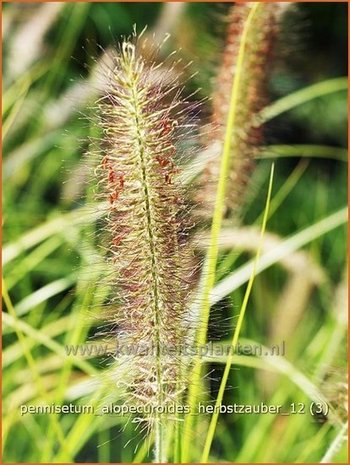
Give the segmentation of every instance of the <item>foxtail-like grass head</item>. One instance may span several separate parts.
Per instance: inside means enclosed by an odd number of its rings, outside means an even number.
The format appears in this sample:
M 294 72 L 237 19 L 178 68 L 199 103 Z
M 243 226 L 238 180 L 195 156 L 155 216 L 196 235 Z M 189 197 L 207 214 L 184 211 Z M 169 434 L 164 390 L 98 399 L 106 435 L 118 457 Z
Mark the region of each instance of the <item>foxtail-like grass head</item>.
M 233 5 L 227 18 L 227 26 L 226 43 L 223 51 L 220 68 L 215 79 L 213 92 L 211 125 L 212 129 L 210 139 L 206 142 L 212 153 L 201 178 L 201 188 L 199 200 L 204 206 L 203 211 L 204 215 L 212 214 L 220 168 L 220 157 L 225 136 L 230 108 L 230 97 L 233 80 L 240 81 L 235 100 L 234 116 L 235 122 L 231 136 L 231 151 L 225 203 L 226 214 L 237 216 L 237 212 L 242 204 L 242 199 L 245 188 L 249 181 L 254 167 L 254 161 L 258 154 L 263 142 L 263 128 L 257 119 L 258 114 L 264 107 L 268 100 L 268 83 L 273 62 L 273 55 L 280 16 L 283 9 L 280 4 L 270 4 L 262 5 L 257 11 L 252 20 L 248 32 L 245 28 L 246 22 L 253 4 L 247 3 Z M 245 51 L 241 65 L 237 66 L 239 51 L 243 41 L 245 45 Z
M 100 232 L 101 244 L 106 253 L 109 285 L 111 290 L 110 302 L 107 306 L 107 329 L 104 336 L 128 348 L 128 356 L 123 358 L 123 376 L 117 366 L 112 371 L 115 381 L 122 389 L 125 402 L 130 405 L 143 407 L 144 414 L 139 417 L 157 431 L 156 447 L 158 460 L 164 456 L 164 441 L 160 432 L 170 417 L 157 412 L 167 410 L 167 405 L 177 403 L 185 387 L 178 350 L 186 335 L 186 310 L 190 302 L 195 272 L 188 230 L 193 226 L 188 216 L 185 186 L 181 185 L 180 177 L 178 141 L 182 126 L 188 128 L 184 123 L 187 103 L 181 98 L 178 83 L 169 77 L 174 70 L 168 68 L 163 70 L 159 64 L 151 63 L 143 57 L 141 41 L 124 41 L 112 60 L 102 97 L 97 102 L 97 122 L 101 136 L 96 152 L 98 159 L 94 174 L 97 196 L 106 206 L 104 223 Z

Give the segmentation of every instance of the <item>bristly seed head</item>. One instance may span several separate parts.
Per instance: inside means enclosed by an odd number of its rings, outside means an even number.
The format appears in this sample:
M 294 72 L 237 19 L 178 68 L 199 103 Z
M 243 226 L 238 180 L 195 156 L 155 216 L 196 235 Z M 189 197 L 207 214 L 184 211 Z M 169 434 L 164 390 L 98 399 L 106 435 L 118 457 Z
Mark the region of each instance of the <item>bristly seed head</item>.
M 237 209 L 241 203 L 243 187 L 247 184 L 253 168 L 253 163 L 263 139 L 262 127 L 256 124 L 256 117 L 258 113 L 266 104 L 268 79 L 272 63 L 272 55 L 281 7 L 277 4 L 267 4 L 260 6 L 252 21 L 246 39 L 241 82 L 237 104 L 235 111 L 235 123 L 232 136 L 231 151 L 231 163 L 227 185 L 226 210 L 237 215 Z M 234 4 L 231 9 L 228 18 L 228 26 L 226 42 L 221 65 L 216 81 L 213 97 L 212 131 L 209 146 L 215 142 L 223 143 L 229 111 L 232 85 L 236 75 L 236 64 L 245 26 L 251 7 L 250 3 Z M 216 189 L 216 183 L 219 175 L 220 165 L 220 154 L 213 144 L 213 150 L 216 155 L 206 166 L 202 179 L 202 191 L 200 201 L 204 203 L 206 212 L 212 212 Z M 222 150 L 221 144 L 218 151 Z
M 143 58 L 141 46 L 127 41 L 122 44 L 118 54 L 113 57 L 113 66 L 109 73 L 107 87 L 97 104 L 102 140 L 99 144 L 99 159 L 95 174 L 98 180 L 98 198 L 106 202 L 107 208 L 103 236 L 111 271 L 110 282 L 114 304 L 110 305 L 108 316 L 111 327 L 117 327 L 118 340 L 129 346 L 151 346 L 156 349 L 151 354 L 130 358 L 127 376 L 121 381 L 127 386 L 125 390 L 126 400 L 132 403 L 147 405 L 163 405 L 174 400 L 184 386 L 178 382 L 181 369 L 177 355 L 162 356 L 162 349 L 172 346 L 179 346 L 186 330 L 183 321 L 190 294 L 193 271 L 191 267 L 192 253 L 187 240 L 187 228 L 185 190 L 180 184 L 177 147 L 178 129 L 182 124 L 184 110 L 176 82 L 169 82 L 169 74 L 166 69 L 161 73 L 158 65 L 149 63 Z

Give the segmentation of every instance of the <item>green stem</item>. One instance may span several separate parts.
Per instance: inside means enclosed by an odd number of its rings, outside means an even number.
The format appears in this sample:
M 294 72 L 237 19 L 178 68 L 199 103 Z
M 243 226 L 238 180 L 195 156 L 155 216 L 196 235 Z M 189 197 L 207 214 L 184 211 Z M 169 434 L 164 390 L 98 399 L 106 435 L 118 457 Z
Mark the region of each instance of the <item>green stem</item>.
M 274 168 L 274 165 L 272 165 L 269 183 L 266 205 L 261 230 L 260 243 L 256 253 L 252 271 L 246 290 L 240 311 L 239 316 L 232 340 L 231 348 L 235 348 L 237 344 L 249 298 L 251 293 L 252 288 L 256 273 L 256 267 L 261 253 L 262 243 L 266 227 L 267 220 L 269 212 L 269 208 L 271 197 Z M 222 403 L 226 386 L 232 363 L 234 350 L 230 350 L 226 363 L 217 398 L 213 415 L 212 415 L 205 443 L 201 459 L 201 463 L 207 463 L 211 446 L 214 436 L 219 414 L 219 408 Z
M 252 21 L 260 4 L 258 3 L 253 3 L 245 24 L 240 44 L 235 75 L 232 84 L 230 99 L 230 104 L 226 128 L 221 164 L 211 231 L 211 238 L 204 270 L 205 276 L 201 310 L 200 314 L 201 322 L 197 336 L 197 347 L 204 345 L 206 341 L 208 324 L 210 309 L 210 294 L 215 282 L 215 273 L 218 256 L 218 241 L 222 223 L 228 173 L 230 165 L 231 153 L 231 148 L 233 144 L 235 122 L 238 110 L 238 105 L 239 93 L 242 81 L 244 77 L 242 73 L 248 34 Z M 189 388 L 188 403 L 191 412 L 187 415 L 184 427 L 184 442 L 183 447 L 182 462 L 186 463 L 189 459 L 190 441 L 192 437 L 192 431 L 194 420 L 194 415 L 196 403 L 199 396 L 201 376 L 201 363 L 199 355 L 199 351 L 197 351 L 191 378 L 191 384 Z
M 142 135 L 143 123 L 142 112 L 138 98 L 137 83 L 130 72 L 131 92 L 132 102 L 135 112 L 134 117 L 136 132 L 137 149 L 142 176 L 142 182 L 144 193 L 144 200 L 146 215 L 147 232 L 150 250 L 152 281 L 153 289 L 152 289 L 154 308 L 154 320 L 156 352 L 157 397 L 159 406 L 163 405 L 164 401 L 162 377 L 161 342 L 161 326 L 160 299 L 158 281 L 158 271 L 160 268 L 157 261 L 156 239 L 154 235 L 155 227 L 154 215 L 152 210 L 150 187 L 151 183 L 148 178 L 147 165 L 147 153 L 144 144 L 144 138 Z M 154 451 L 156 463 L 162 462 L 166 462 L 166 448 L 165 433 L 161 414 L 157 414 L 155 421 L 155 444 Z

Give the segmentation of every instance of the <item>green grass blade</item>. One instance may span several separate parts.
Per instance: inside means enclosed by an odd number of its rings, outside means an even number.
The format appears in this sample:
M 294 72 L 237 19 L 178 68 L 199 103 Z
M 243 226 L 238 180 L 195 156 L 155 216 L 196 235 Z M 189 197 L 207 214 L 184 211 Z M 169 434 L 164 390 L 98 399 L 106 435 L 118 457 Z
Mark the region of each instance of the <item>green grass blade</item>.
M 336 147 L 319 145 L 303 144 L 297 144 L 293 145 L 275 145 L 265 146 L 262 151 L 258 156 L 258 158 L 269 158 L 292 157 L 328 158 L 337 160 L 347 162 L 348 153 L 347 149 Z
M 4 324 L 14 328 L 18 328 L 22 333 L 26 334 L 29 338 L 34 339 L 38 343 L 42 344 L 55 353 L 64 359 L 68 356 L 67 355 L 63 347 L 58 343 L 45 334 L 41 331 L 37 330 L 26 323 L 18 319 L 14 310 L 14 314 L 3 313 L 2 316 Z M 84 360 L 77 357 L 70 356 L 75 366 L 88 374 L 93 375 L 97 374 L 98 372 L 95 368 Z
M 260 255 L 269 212 L 269 207 L 271 199 L 272 188 L 273 180 L 274 166 L 272 165 L 267 196 L 266 205 L 262 222 L 260 242 L 255 257 L 253 264 L 252 271 L 246 290 L 243 301 L 241 306 L 237 323 L 235 330 L 233 334 L 231 346 L 232 348 L 236 347 L 242 326 L 244 317 L 256 274 L 256 268 Z M 218 409 L 222 403 L 232 363 L 233 351 L 231 351 L 227 358 L 227 359 L 218 394 L 215 405 L 215 410 L 212 416 L 207 434 L 201 459 L 201 463 L 207 463 L 217 424 L 219 413 Z
M 333 458 L 340 449 L 343 443 L 347 440 L 348 436 L 347 432 L 348 430 L 348 424 L 349 423 L 345 422 L 334 439 L 331 443 L 328 449 L 325 454 L 322 458 L 320 462 L 321 463 L 332 463 Z
M 346 207 L 332 214 L 310 226 L 291 236 L 273 250 L 262 255 L 257 266 L 256 273 L 260 273 L 271 266 L 277 263 L 283 258 L 330 231 L 346 223 L 347 221 L 347 207 Z M 212 306 L 216 303 L 248 281 L 252 271 L 254 261 L 253 259 L 219 282 L 212 291 L 210 300 Z
M 47 398 L 47 394 L 40 375 L 37 369 L 35 360 L 27 344 L 23 329 L 20 323 L 17 319 L 16 314 L 6 287 L 4 279 L 2 282 L 2 291 L 5 304 L 9 313 L 9 314 L 3 313 L 3 320 L 6 316 L 8 321 L 8 319 L 12 318 L 16 334 L 18 339 L 22 345 L 22 349 L 31 372 L 34 381 L 42 398 L 45 402 Z M 51 414 L 49 417 L 49 423 L 57 435 L 58 440 L 63 450 L 67 450 L 64 434 L 56 416 Z
M 263 109 L 259 114 L 257 118 L 258 123 L 261 124 L 267 122 L 285 112 L 314 99 L 328 95 L 335 92 L 346 91 L 348 87 L 348 77 L 339 77 L 322 81 L 289 94 L 286 96 L 279 99 Z
M 212 223 L 210 243 L 203 272 L 205 276 L 202 295 L 202 303 L 200 311 L 200 317 L 201 323 L 197 334 L 197 338 L 196 342 L 198 346 L 205 344 L 210 310 L 210 294 L 214 286 L 216 266 L 218 257 L 218 240 L 222 223 L 228 174 L 230 162 L 233 129 L 235 126 L 236 117 L 239 110 L 237 107 L 241 85 L 244 78 L 242 73 L 248 34 L 252 21 L 260 4 L 254 2 L 250 11 L 244 26 L 237 59 L 236 70 L 232 84 L 229 109 L 220 167 L 220 171 Z M 191 376 L 191 383 L 188 396 L 188 404 L 191 412 L 195 411 L 195 405 L 199 395 L 201 375 L 201 364 L 198 355 L 196 355 L 193 370 Z M 191 413 L 186 416 L 184 427 L 184 441 L 182 447 L 182 461 L 187 462 L 189 458 L 190 442 L 192 435 L 192 430 L 194 417 Z

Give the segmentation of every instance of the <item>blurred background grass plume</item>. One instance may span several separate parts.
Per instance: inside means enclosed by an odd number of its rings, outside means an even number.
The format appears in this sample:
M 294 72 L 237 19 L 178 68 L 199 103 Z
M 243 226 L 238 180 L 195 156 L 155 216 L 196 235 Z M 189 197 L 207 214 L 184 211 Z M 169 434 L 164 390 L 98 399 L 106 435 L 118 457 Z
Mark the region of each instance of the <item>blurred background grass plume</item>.
M 224 3 L 56 3 L 28 4 L 11 2 L 3 5 L 3 263 L 4 267 L 3 362 L 3 462 L 126 462 L 150 460 L 144 435 L 135 433 L 133 425 L 116 416 L 62 415 L 20 415 L 21 404 L 97 404 L 109 394 L 100 389 L 99 376 L 106 368 L 98 357 L 67 357 L 64 345 L 83 342 L 95 332 L 96 321 L 86 313 L 99 314 L 104 301 L 103 291 L 97 292 L 99 277 L 98 257 L 93 242 L 90 209 L 84 199 L 87 169 L 84 157 L 91 131 L 85 115 L 95 98 L 99 80 L 98 69 L 105 52 L 123 36 L 131 34 L 135 23 L 139 32 L 146 26 L 159 38 L 170 31 L 169 50 L 176 49 L 198 74 L 187 85 L 189 92 L 200 87 L 200 97 L 211 97 L 225 37 L 225 18 L 229 5 Z M 286 355 L 277 357 L 236 355 L 224 402 L 240 404 L 310 402 L 318 394 L 332 406 L 330 415 L 232 415 L 221 415 L 211 453 L 212 461 L 263 462 L 347 462 L 344 427 L 347 415 L 346 336 L 346 258 L 347 62 L 347 4 L 329 2 L 295 4 L 284 21 L 278 57 L 269 85 L 273 103 L 266 109 L 267 130 L 264 150 L 254 172 L 238 222 L 226 222 L 220 238 L 220 258 L 209 332 L 211 340 L 229 341 L 249 276 L 243 268 L 255 252 L 260 220 L 264 207 L 271 160 L 275 160 L 275 177 L 268 225 L 260 265 L 244 324 L 244 337 L 267 347 L 285 341 Z M 215 400 L 224 361 L 207 359 L 205 383 L 209 398 Z M 192 447 L 193 457 L 200 457 L 209 421 L 205 415 L 199 421 Z M 215 320 L 227 322 L 227 329 L 216 335 Z M 202 115 L 209 113 L 209 102 Z M 203 247 L 208 242 L 203 232 Z

